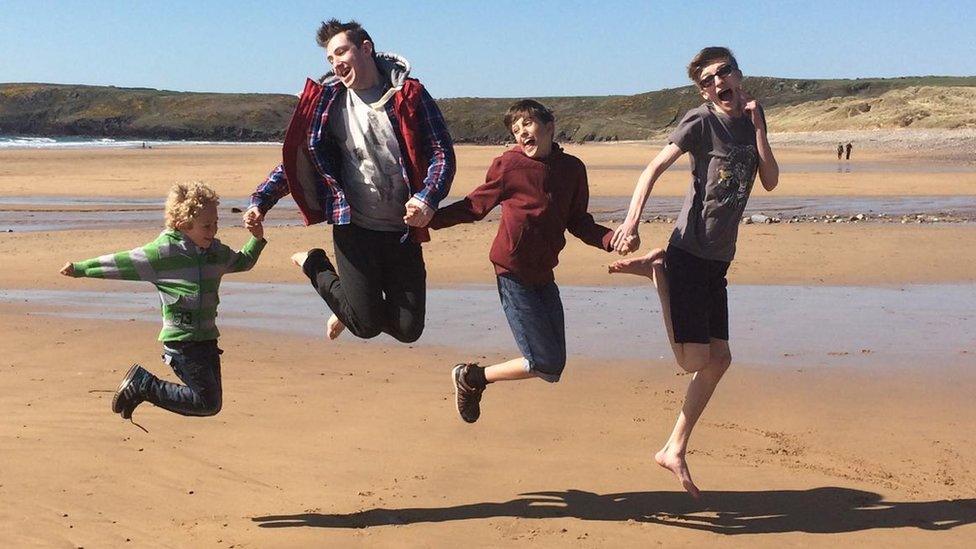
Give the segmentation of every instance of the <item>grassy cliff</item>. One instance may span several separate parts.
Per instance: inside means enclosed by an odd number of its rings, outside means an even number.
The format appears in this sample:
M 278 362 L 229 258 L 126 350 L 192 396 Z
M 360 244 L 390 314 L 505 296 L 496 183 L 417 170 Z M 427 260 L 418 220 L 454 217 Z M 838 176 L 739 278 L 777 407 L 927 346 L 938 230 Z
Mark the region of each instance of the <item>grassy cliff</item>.
M 156 139 L 191 139 L 242 141 L 280 140 L 296 102 L 295 96 L 274 94 L 224 94 L 176 92 L 137 88 L 18 83 L 0 85 L 0 134 L 50 136 L 75 135 Z M 976 118 L 971 107 L 976 96 L 976 77 L 939 77 L 932 76 L 887 79 L 809 80 L 749 77 L 743 85 L 764 103 L 770 125 L 774 131 L 797 131 L 912 127 L 951 128 L 976 127 Z M 557 114 L 560 141 L 604 141 L 644 139 L 674 125 L 684 112 L 703 101 L 692 85 L 626 96 L 570 97 L 538 97 Z M 500 120 L 513 98 L 454 98 L 438 100 L 456 142 L 503 142 L 509 137 Z

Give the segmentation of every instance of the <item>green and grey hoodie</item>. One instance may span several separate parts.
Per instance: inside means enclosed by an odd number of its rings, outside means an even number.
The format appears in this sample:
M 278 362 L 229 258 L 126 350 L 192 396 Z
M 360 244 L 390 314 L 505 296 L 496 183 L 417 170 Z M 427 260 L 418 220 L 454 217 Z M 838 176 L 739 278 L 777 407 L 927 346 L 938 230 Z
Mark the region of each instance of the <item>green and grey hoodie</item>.
M 165 230 L 153 241 L 141 247 L 74 263 L 75 276 L 96 278 L 149 281 L 159 290 L 163 320 L 163 327 L 158 339 L 162 341 L 202 341 L 215 339 L 220 335 L 215 323 L 219 301 L 218 290 L 223 274 L 250 270 L 256 263 L 266 243 L 264 239 L 251 238 L 240 251 L 236 252 L 215 238 L 207 249 L 201 249 L 177 230 Z

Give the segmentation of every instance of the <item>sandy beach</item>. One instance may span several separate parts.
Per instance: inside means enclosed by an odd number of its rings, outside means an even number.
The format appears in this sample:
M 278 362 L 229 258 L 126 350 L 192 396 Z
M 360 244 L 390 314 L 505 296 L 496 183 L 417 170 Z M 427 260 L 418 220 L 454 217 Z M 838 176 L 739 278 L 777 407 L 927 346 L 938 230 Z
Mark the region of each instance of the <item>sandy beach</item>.
M 131 211 L 155 212 L 118 227 L 21 230 L 0 234 L 0 248 L 9 266 L 0 273 L 0 414 L 0 539 L 9 547 L 447 547 L 823 546 L 968 547 L 976 534 L 976 440 L 973 436 L 974 321 L 968 301 L 903 303 L 879 290 L 922 295 L 972 295 L 976 281 L 976 223 L 790 223 L 743 225 L 729 278 L 733 295 L 758 297 L 740 312 L 762 310 L 767 295 L 826 290 L 817 310 L 776 300 L 778 319 L 732 317 L 742 337 L 731 342 L 734 362 L 696 430 L 688 458 L 704 498 L 696 503 L 652 458 L 672 428 L 688 380 L 655 344 L 620 336 L 643 330 L 657 339 L 664 330 L 647 281 L 605 272 L 614 257 L 570 239 L 556 275 L 567 291 L 646 296 L 598 312 L 588 303 L 567 303 L 567 316 L 606 318 L 578 327 L 584 339 L 609 339 L 621 353 L 602 358 L 576 342 L 561 383 L 494 384 L 485 395 L 482 420 L 464 425 L 454 410 L 449 368 L 459 361 L 495 362 L 516 352 L 466 337 L 451 342 L 446 313 L 429 315 L 430 340 L 402 346 L 385 337 L 366 342 L 317 338 L 328 311 L 300 317 L 305 326 L 272 330 L 259 320 L 290 305 L 271 297 L 259 305 L 226 303 L 228 324 L 222 326 L 224 408 L 214 419 L 183 418 L 144 404 L 134 416 L 147 433 L 109 413 L 111 394 L 128 365 L 138 361 L 169 380 L 175 377 L 160 360 L 150 285 L 63 278 L 56 273 L 63 262 L 134 247 L 150 240 L 161 230 L 162 198 L 172 182 L 199 178 L 222 194 L 220 239 L 237 248 L 247 238 L 234 212 L 280 157 L 276 147 L 212 147 L 116 150 L 0 150 L 0 211 L 37 217 L 38 227 L 78 209 L 106 219 Z M 933 206 L 976 203 L 976 166 L 956 157 L 922 158 L 906 147 L 864 147 L 847 166 L 807 138 L 784 139 L 775 151 L 783 169 L 780 188 L 770 196 L 783 204 L 802 199 L 829 209 L 848 200 L 913 199 Z M 424 249 L 431 290 L 450 292 L 494 284 L 487 253 L 498 222 L 490 220 L 435 233 Z M 287 198 L 270 215 L 292 220 L 267 229 L 268 247 L 254 271 L 224 278 L 275 295 L 277 284 L 291 291 L 306 283 L 287 257 L 298 250 L 331 246 L 330 228 L 297 226 Z M 594 203 L 625 201 L 658 142 L 567 146 L 587 164 Z M 876 343 L 858 345 L 861 331 L 814 355 L 786 356 L 778 363 L 752 350 L 811 338 L 809 325 L 825 332 L 861 307 L 880 320 L 857 328 L 898 350 L 890 353 Z M 462 146 L 452 197 L 460 197 L 482 181 L 486 165 L 503 147 Z M 683 159 L 666 174 L 651 198 L 682 196 L 689 176 Z M 508 331 L 460 299 L 448 311 L 470 323 L 466 330 Z M 119 295 L 148 294 L 150 303 L 110 317 L 91 314 Z M 672 227 L 666 223 L 642 224 L 643 250 L 665 244 Z M 929 329 L 951 333 L 950 343 L 935 349 L 912 339 Z M 146 200 L 135 206 L 78 205 L 88 198 Z M 57 295 L 74 297 L 71 307 L 57 304 Z M 898 314 L 898 329 L 883 319 Z

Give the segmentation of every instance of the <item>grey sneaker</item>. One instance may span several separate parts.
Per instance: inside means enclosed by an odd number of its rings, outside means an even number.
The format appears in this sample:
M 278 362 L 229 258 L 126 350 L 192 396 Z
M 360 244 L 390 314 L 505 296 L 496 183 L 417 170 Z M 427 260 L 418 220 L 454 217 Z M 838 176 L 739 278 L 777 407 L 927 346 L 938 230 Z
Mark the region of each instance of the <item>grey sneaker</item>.
M 141 387 L 149 373 L 139 365 L 134 363 L 123 378 L 112 400 L 112 412 L 120 414 L 123 419 L 130 419 L 135 408 L 145 400 Z
M 471 386 L 466 382 L 465 377 L 470 367 L 474 367 L 476 365 L 465 363 L 461 363 L 456 365 L 452 370 L 452 378 L 455 389 L 456 401 L 456 405 L 458 412 L 463 420 L 468 423 L 474 423 L 480 418 L 480 401 L 485 388 L 479 389 Z

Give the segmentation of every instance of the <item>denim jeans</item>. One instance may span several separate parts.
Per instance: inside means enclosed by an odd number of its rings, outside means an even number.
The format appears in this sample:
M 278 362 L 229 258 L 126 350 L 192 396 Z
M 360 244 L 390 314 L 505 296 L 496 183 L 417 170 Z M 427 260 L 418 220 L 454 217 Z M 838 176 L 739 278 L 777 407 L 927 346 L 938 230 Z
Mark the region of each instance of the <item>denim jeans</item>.
M 222 389 L 220 369 L 220 355 L 223 351 L 218 348 L 216 340 L 196 342 L 164 342 L 162 359 L 170 365 L 175 373 L 186 385 L 163 381 L 151 374 L 145 388 L 145 396 L 146 400 L 161 408 L 185 416 L 212 416 L 220 411 L 222 403 Z
M 497 282 L 501 303 L 517 344 L 525 360 L 525 369 L 547 382 L 557 382 L 565 366 L 566 360 L 566 348 L 564 314 L 558 287 L 554 281 L 538 286 L 525 285 L 512 276 L 498 275 Z

